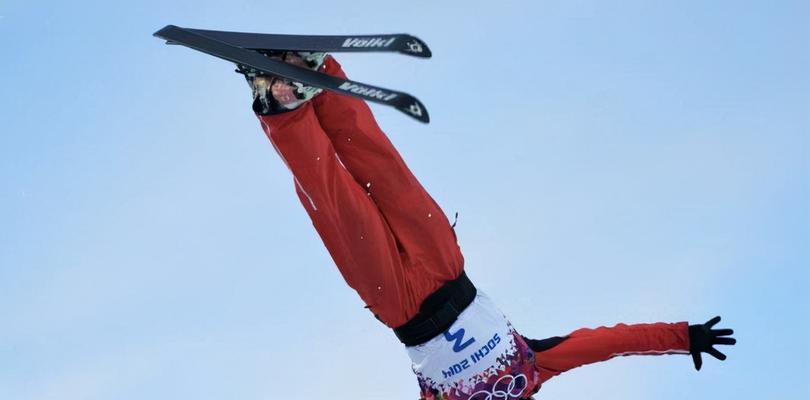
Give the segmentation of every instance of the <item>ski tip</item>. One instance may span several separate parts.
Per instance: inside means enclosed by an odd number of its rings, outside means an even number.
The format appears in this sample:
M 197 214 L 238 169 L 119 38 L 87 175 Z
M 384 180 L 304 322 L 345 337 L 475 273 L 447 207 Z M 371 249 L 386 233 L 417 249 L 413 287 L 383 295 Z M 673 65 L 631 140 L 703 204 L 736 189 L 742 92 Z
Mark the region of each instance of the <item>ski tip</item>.
M 400 43 L 399 52 L 404 54 L 422 58 L 432 58 L 432 52 L 426 43 L 422 40 L 412 35 L 407 34 L 403 34 L 404 39 Z
M 179 29 L 181 29 L 179 27 L 175 25 L 169 24 L 155 32 L 152 35 L 159 38 L 164 39 L 165 39 L 166 34 L 174 30 Z
M 430 122 L 430 118 L 427 109 L 421 101 L 416 98 L 412 96 L 408 95 L 409 101 L 403 105 L 397 107 L 398 110 L 408 115 L 417 120 L 426 124 Z

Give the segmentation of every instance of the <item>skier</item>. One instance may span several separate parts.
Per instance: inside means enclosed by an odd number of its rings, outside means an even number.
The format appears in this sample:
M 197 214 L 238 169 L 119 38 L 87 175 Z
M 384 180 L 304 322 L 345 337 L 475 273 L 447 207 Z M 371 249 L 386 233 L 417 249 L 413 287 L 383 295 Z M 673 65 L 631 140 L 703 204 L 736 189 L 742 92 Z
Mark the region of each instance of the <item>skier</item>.
M 376 318 L 393 330 L 408 352 L 420 387 L 421 400 L 461 400 L 530 399 L 548 379 L 579 366 L 628 355 L 691 354 L 696 370 L 701 368 L 703 351 L 722 361 L 727 357 L 712 346 L 736 344 L 732 329 L 712 329 L 721 318 L 717 316 L 704 324 L 672 323 L 639 324 L 576 330 L 568 335 L 537 340 L 521 336 L 485 293 L 477 289 L 464 272 L 464 261 L 453 228 L 440 208 L 415 178 L 385 134 L 379 128 L 368 106 L 362 100 L 257 73 L 241 65 L 237 71 L 244 74 L 253 92 L 253 107 L 264 131 L 292 173 L 296 193 L 347 284 L 356 291 Z M 341 66 L 325 53 L 271 52 L 266 55 L 345 79 Z

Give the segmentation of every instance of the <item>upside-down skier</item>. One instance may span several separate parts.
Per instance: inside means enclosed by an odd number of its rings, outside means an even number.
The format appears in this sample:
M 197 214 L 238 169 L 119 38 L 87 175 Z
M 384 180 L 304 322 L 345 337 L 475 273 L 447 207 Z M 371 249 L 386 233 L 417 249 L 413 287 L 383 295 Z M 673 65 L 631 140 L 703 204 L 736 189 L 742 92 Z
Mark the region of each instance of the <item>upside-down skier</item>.
M 375 317 L 391 329 L 406 347 L 424 400 L 463 400 L 528 399 L 540 389 L 541 384 L 557 375 L 580 366 L 628 355 L 691 354 L 696 370 L 702 366 L 701 352 L 705 352 L 722 361 L 727 357 L 712 346 L 736 344 L 732 329 L 712 329 L 721 318 L 717 316 L 704 324 L 672 323 L 633 324 L 577 330 L 563 336 L 537 340 L 522 337 L 484 292 L 476 288 L 464 271 L 464 261 L 453 228 L 442 211 L 413 175 L 387 137 L 378 126 L 368 106 L 362 100 L 262 74 L 240 66 L 252 89 L 254 109 L 266 134 L 294 176 L 295 191 L 347 284 L 356 291 Z M 280 52 L 267 55 L 328 74 L 346 78 L 338 62 L 323 53 Z

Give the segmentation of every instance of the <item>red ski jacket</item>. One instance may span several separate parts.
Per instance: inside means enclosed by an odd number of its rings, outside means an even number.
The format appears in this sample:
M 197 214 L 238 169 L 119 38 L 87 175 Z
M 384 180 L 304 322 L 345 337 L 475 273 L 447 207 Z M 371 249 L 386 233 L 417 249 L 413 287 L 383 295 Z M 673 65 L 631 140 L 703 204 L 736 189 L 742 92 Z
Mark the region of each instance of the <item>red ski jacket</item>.
M 619 324 L 612 327 L 601 327 L 594 329 L 583 328 L 575 331 L 564 337 L 556 337 L 540 340 L 527 339 L 527 343 L 535 352 L 535 363 L 540 375 L 542 382 L 577 367 L 610 359 L 617 356 L 641 355 L 688 354 L 690 346 L 687 321 L 678 323 L 628 324 Z

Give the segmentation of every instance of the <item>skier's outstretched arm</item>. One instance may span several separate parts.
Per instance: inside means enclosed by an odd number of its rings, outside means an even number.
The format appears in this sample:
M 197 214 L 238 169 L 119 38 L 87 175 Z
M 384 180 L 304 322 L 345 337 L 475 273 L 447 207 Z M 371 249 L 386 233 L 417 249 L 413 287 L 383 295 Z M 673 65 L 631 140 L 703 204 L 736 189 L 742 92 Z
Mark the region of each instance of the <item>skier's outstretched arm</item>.
M 617 356 L 640 355 L 692 354 L 696 369 L 702 366 L 701 352 L 706 352 L 721 360 L 725 360 L 725 356 L 714 348 L 714 344 L 733 345 L 737 341 L 729 336 L 734 332 L 729 329 L 711 329 L 721 319 L 717 317 L 704 324 L 690 325 L 686 322 L 670 323 L 635 324 L 631 325 L 621 324 L 611 327 L 601 327 L 594 329 L 583 328 L 563 337 L 556 337 L 540 340 L 527 339 L 527 343 L 536 353 L 536 364 L 544 381 L 576 367 L 608 360 Z

